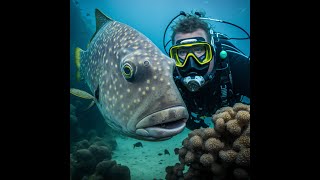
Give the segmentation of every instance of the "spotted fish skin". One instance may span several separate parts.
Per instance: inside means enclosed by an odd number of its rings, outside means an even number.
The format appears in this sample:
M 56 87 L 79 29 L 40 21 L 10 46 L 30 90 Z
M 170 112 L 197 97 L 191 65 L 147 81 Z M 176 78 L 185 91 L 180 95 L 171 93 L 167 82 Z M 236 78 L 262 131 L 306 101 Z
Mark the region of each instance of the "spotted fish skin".
M 93 94 L 98 93 L 100 97 L 95 100 L 98 107 L 108 125 L 114 129 L 134 138 L 148 140 L 165 140 L 181 132 L 189 115 L 181 96 L 173 80 L 173 69 L 175 65 L 174 61 L 162 53 L 158 47 L 154 44 L 145 36 L 133 28 L 125 24 L 112 20 L 103 14 L 97 9 L 96 14 L 97 22 L 102 22 L 105 17 L 105 21 L 96 32 L 89 45 L 87 51 L 80 51 L 80 75 L 85 81 Z M 123 73 L 123 67 L 127 64 L 133 67 L 132 78 L 128 80 Z M 169 128 L 162 128 L 164 126 Z

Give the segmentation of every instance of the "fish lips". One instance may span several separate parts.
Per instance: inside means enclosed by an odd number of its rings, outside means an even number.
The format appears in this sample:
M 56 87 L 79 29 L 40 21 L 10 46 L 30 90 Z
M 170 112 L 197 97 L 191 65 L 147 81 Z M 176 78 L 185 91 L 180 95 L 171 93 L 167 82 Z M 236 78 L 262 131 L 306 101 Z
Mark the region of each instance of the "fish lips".
M 187 109 L 183 106 L 177 106 L 169 108 L 168 108 L 151 114 L 145 117 L 139 122 L 137 124 L 135 133 L 145 138 L 146 139 L 167 139 L 179 133 L 184 129 L 186 125 L 186 121 L 188 120 L 189 116 Z

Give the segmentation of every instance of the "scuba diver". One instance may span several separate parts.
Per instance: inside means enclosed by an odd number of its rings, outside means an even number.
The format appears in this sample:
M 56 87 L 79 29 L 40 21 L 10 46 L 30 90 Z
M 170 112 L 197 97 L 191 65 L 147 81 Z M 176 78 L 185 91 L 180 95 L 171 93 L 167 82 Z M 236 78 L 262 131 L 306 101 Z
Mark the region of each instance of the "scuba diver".
M 176 84 L 181 94 L 189 112 L 190 116 L 185 126 L 191 130 L 209 127 L 204 121 L 204 117 L 211 117 L 220 107 L 231 106 L 238 102 L 248 104 L 250 103 L 250 57 L 247 56 L 231 43 L 229 40 L 234 39 L 240 40 L 245 39 L 250 39 L 249 34 L 242 28 L 234 24 L 225 21 L 214 19 L 204 17 L 205 12 L 196 12 L 193 14 L 187 14 L 181 10 L 180 14 L 173 18 L 166 28 L 163 39 L 164 48 L 167 54 L 176 61 L 176 65 L 173 76 Z M 249 36 L 245 38 L 229 38 L 227 35 L 214 31 L 205 20 L 210 20 L 235 26 L 245 32 Z M 165 44 L 165 38 L 167 30 L 170 24 L 179 16 L 183 16 L 172 28 L 173 33 L 170 41 Z M 166 47 L 172 40 L 172 45 L 168 54 Z M 249 102 L 242 101 L 246 99 L 249 100 Z

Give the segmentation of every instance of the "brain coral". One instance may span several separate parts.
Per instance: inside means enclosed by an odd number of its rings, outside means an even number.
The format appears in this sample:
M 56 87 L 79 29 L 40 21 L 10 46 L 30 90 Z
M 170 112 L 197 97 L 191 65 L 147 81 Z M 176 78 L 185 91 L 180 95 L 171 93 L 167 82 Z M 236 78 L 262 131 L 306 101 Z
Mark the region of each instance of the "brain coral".
M 223 148 L 224 147 L 224 143 L 222 143 L 219 139 L 215 138 L 210 138 L 205 141 L 205 145 L 204 147 L 206 151 L 211 152 L 217 152 Z
M 231 149 L 231 150 L 224 151 L 224 150 L 219 151 L 219 156 L 222 160 L 223 162 L 230 163 L 234 162 L 237 157 L 237 154 L 239 154 L 235 151 Z
M 217 137 L 217 138 L 221 136 L 219 134 L 215 129 L 211 128 L 207 128 L 203 129 L 203 130 L 201 134 L 202 139 L 205 140 L 206 140 L 211 137 Z
M 218 118 L 215 122 L 215 130 L 221 133 L 225 131 L 225 129 L 226 125 L 224 119 L 222 118 Z
M 189 166 L 188 172 L 184 172 L 177 167 L 175 172 L 173 171 L 167 171 L 167 176 L 171 179 L 246 179 L 250 178 L 250 105 L 240 103 L 236 103 L 233 107 L 224 107 L 216 111 L 216 113 L 211 117 L 214 124 L 214 128 L 202 128 L 191 131 L 183 141 L 182 146 L 179 150 L 179 160 L 180 162 L 179 167 L 184 166 Z
M 245 135 L 241 136 L 237 139 L 235 140 L 233 144 L 233 148 L 238 151 L 239 151 L 244 148 L 250 148 L 250 137 Z
M 194 153 L 193 153 L 190 151 L 188 151 L 185 156 L 185 160 L 184 158 L 185 162 L 185 163 L 189 163 L 193 162 L 195 158 Z
M 196 135 L 192 137 L 191 137 L 189 141 L 189 142 L 191 146 L 191 148 L 196 149 L 198 149 L 202 147 L 202 145 L 203 141 L 201 137 L 197 135 Z
M 245 149 L 241 149 L 237 156 L 236 160 L 236 164 L 243 166 L 249 166 L 250 164 L 250 148 L 243 148 Z
M 235 117 L 237 120 L 240 126 L 242 126 L 247 125 L 250 120 L 250 113 L 247 111 L 242 110 L 238 111 Z
M 200 158 L 201 165 L 202 164 L 205 166 L 211 166 L 211 165 L 214 161 L 214 160 L 213 156 L 209 153 L 207 154 L 203 154 Z

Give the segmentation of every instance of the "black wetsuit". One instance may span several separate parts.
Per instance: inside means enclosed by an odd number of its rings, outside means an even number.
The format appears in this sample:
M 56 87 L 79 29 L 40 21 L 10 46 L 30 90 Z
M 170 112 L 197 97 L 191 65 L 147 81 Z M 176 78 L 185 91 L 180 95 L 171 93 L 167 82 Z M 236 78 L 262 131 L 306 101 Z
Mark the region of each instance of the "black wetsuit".
M 178 80 L 175 81 L 178 88 L 185 102 L 189 112 L 190 116 L 186 127 L 191 130 L 200 128 L 201 127 L 208 127 L 200 117 L 203 116 L 211 117 L 215 113 L 217 109 L 221 108 L 222 106 L 220 83 L 221 79 L 219 74 L 217 70 L 217 72 L 213 79 L 206 84 L 197 91 L 195 92 L 191 92 Z M 250 98 L 250 63 L 249 59 L 244 56 L 232 52 L 228 52 L 227 50 L 235 51 L 236 49 L 223 46 L 224 50 L 226 50 L 232 77 L 233 86 L 232 91 L 232 96 L 228 98 L 229 106 L 233 106 L 235 102 L 239 102 L 242 95 Z M 225 40 L 221 40 L 221 43 L 226 44 L 230 46 L 236 47 L 228 41 Z M 197 117 L 192 116 L 190 112 L 196 113 Z

